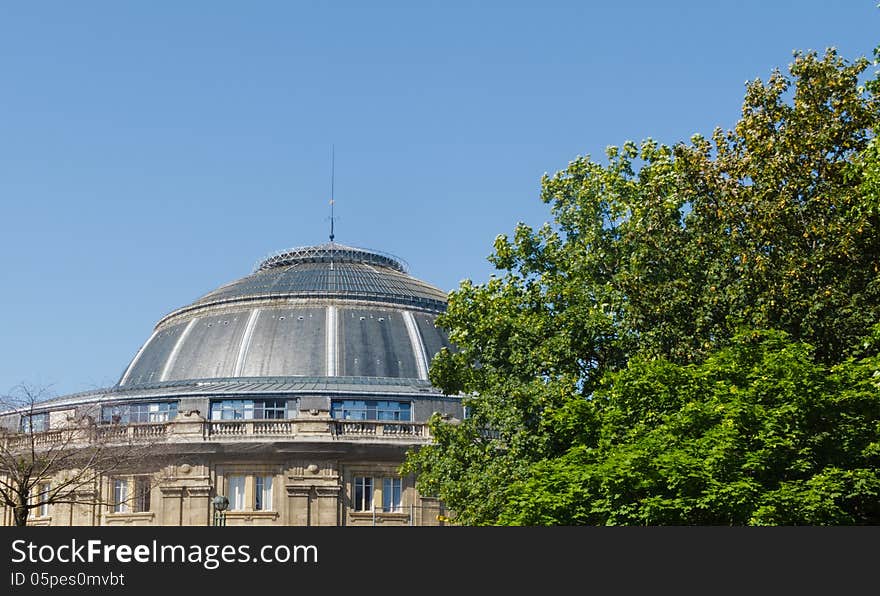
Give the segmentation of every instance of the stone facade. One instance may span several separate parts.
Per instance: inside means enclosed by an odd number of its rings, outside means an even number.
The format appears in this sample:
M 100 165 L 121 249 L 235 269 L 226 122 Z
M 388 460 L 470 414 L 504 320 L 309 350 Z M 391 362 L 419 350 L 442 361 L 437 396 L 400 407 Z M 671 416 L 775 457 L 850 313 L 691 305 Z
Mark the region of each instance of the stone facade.
M 435 499 L 420 496 L 411 476 L 400 477 L 398 470 L 407 450 L 430 440 L 425 423 L 345 421 L 333 420 L 327 411 L 308 411 L 290 420 L 213 422 L 192 411 L 164 424 L 135 424 L 113 428 L 121 438 L 139 437 L 161 456 L 141 458 L 135 466 L 117 470 L 90 486 L 77 488 L 74 504 L 58 503 L 33 510 L 28 525 L 89 526 L 145 525 L 150 526 L 203 526 L 217 523 L 212 501 L 216 495 L 230 495 L 231 478 L 243 479 L 241 499 L 225 515 L 225 525 L 337 526 L 381 526 L 441 525 L 442 505 Z M 356 483 L 369 479 L 370 494 L 356 502 Z M 3 525 L 13 524 L 12 510 L 6 506 L 0 513 Z M 257 499 L 258 477 L 270 487 Z M 118 483 L 125 483 L 125 499 L 113 492 Z M 399 491 L 399 496 L 382 494 L 389 486 Z M 148 487 L 148 497 L 137 493 L 137 487 Z

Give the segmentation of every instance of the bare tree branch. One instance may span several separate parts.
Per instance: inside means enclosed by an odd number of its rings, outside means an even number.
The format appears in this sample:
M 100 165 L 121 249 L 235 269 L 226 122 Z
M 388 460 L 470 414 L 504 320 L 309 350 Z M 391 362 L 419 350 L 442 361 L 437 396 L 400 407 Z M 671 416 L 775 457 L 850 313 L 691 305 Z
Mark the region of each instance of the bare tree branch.
M 92 416 L 84 415 L 69 417 L 57 428 L 50 425 L 51 415 L 40 407 L 48 396 L 48 390 L 21 384 L 12 395 L 0 397 L 0 503 L 12 508 L 15 525 L 26 525 L 30 511 L 50 504 L 87 505 L 119 505 L 112 495 L 105 497 L 102 485 L 103 480 L 117 475 L 138 473 L 148 459 L 153 463 L 165 450 L 157 447 L 150 437 L 135 435 L 130 427 L 107 427 L 97 424 Z M 134 502 L 138 495 L 132 489 L 121 503 Z M 81 492 L 90 492 L 88 499 L 81 496 Z M 153 482 L 157 477 L 156 473 L 149 475 Z

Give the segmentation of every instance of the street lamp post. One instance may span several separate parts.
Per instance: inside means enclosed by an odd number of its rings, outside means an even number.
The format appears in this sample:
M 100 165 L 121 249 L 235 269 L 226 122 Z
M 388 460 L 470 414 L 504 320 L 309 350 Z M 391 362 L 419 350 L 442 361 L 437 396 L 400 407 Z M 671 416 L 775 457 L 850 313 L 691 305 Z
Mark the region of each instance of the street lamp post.
M 226 511 L 230 502 L 227 497 L 222 495 L 218 495 L 213 498 L 214 512 L 213 526 L 226 526 Z

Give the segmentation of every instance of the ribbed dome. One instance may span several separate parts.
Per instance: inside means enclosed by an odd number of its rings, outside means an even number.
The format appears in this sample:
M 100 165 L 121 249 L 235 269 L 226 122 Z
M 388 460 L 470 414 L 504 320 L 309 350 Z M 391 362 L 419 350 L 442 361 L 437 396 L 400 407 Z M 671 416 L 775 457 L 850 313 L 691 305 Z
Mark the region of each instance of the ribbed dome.
M 320 245 L 307 247 L 300 247 L 278 252 L 266 258 L 257 266 L 255 270 L 265 270 L 294 264 L 323 262 L 371 264 L 390 268 L 405 273 L 406 269 L 403 263 L 400 259 L 389 254 L 352 247 L 333 242 Z
M 160 382 L 201 379 L 271 377 L 323 377 L 427 379 L 428 362 L 441 347 L 450 345 L 445 335 L 434 326 L 436 316 L 446 308 L 446 292 L 410 276 L 400 259 L 378 252 L 333 243 L 281 251 L 260 262 L 251 274 L 223 286 L 164 317 L 123 374 L 118 386 L 129 387 Z
M 446 294 L 437 288 L 408 275 L 402 263 L 396 258 L 380 253 L 333 243 L 294 249 L 277 253 L 261 262 L 252 274 L 223 286 L 205 295 L 189 306 L 172 313 L 169 318 L 187 310 L 213 304 L 245 301 L 258 299 L 295 297 L 302 298 L 338 298 L 385 302 L 444 310 L 446 302 Z

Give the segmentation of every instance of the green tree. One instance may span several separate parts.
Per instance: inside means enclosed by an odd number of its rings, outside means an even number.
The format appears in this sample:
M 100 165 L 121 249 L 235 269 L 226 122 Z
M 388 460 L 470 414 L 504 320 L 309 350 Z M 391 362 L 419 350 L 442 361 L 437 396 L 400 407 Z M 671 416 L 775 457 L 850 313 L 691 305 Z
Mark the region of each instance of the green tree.
M 880 522 L 880 360 L 876 356 L 860 360 L 851 359 L 831 367 L 816 362 L 810 345 L 789 341 L 783 332 L 748 333 L 736 337 L 731 345 L 716 352 L 699 365 L 678 365 L 663 359 L 649 360 L 633 359 L 625 370 L 610 374 L 593 398 L 602 420 L 598 442 L 573 446 L 559 458 L 545 460 L 534 465 L 528 478 L 510 486 L 499 522 L 518 525 L 581 524 L 646 525 L 671 524 L 777 525 L 782 524 L 863 524 Z
M 434 444 L 409 455 L 403 469 L 416 474 L 421 489 L 441 496 L 464 524 L 529 523 L 686 523 L 709 519 L 683 503 L 675 514 L 647 516 L 630 502 L 607 502 L 605 516 L 587 514 L 595 505 L 580 501 L 581 512 L 522 518 L 511 512 L 528 509 L 523 496 L 552 499 L 575 488 L 563 475 L 547 473 L 560 465 L 587 486 L 615 470 L 611 459 L 583 468 L 583 454 L 621 454 L 621 450 L 599 450 L 620 408 L 597 395 L 615 395 L 612 384 L 629 381 L 634 366 L 647 367 L 639 383 L 668 387 L 649 399 L 682 399 L 663 378 L 665 374 L 691 378 L 683 367 L 704 365 L 730 346 L 741 329 L 774 329 L 796 345 L 810 345 L 809 361 L 831 376 L 833 366 L 871 355 L 870 329 L 880 321 L 880 223 L 877 206 L 877 144 L 871 139 L 880 119 L 875 82 L 859 85 L 869 62 L 863 58 L 849 63 L 831 49 L 824 54 L 796 53 L 787 75 L 777 72 L 747 85 L 741 119 L 733 129 L 668 147 L 650 140 L 608 148 L 606 165 L 578 157 L 563 171 L 543 178 L 541 199 L 550 206 L 553 221 L 537 230 L 519 224 L 512 238 L 500 234 L 490 259 L 501 274 L 482 285 L 465 282 L 450 295 L 449 308 L 438 323 L 447 328 L 458 351 L 441 351 L 431 365 L 431 380 L 449 394 L 465 394 L 469 417 L 455 424 L 433 420 Z M 648 424 L 664 410 L 648 407 L 633 413 L 632 424 Z M 755 518 L 718 514 L 717 522 L 742 523 L 765 520 L 753 511 Z M 649 474 L 648 460 L 632 455 L 632 474 Z M 642 500 L 662 497 L 647 490 L 628 493 Z M 674 444 L 653 434 L 657 450 Z M 645 448 L 648 438 L 632 435 L 632 444 Z M 716 512 L 735 507 L 715 501 Z M 532 483 L 545 478 L 544 493 Z

